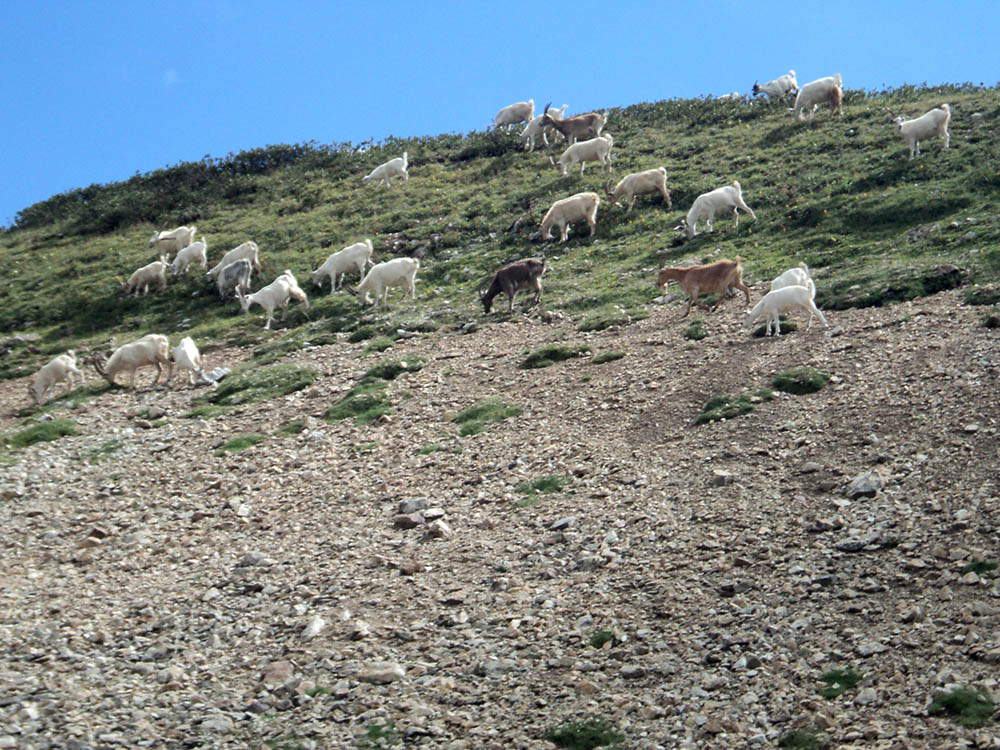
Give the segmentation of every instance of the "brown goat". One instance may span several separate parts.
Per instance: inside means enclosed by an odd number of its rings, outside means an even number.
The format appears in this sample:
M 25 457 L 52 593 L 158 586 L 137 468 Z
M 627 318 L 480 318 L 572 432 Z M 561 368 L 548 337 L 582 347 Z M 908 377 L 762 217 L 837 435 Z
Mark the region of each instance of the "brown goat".
M 543 110 L 541 124 L 543 128 L 551 127 L 559 131 L 566 139 L 570 146 L 579 139 L 590 139 L 599 136 L 606 122 L 607 113 L 591 113 L 570 117 L 565 117 L 559 121 L 548 114 L 548 108 L 551 102 Z
M 535 292 L 533 304 L 539 304 L 542 290 L 541 278 L 545 270 L 545 256 L 539 259 L 532 258 L 520 260 L 503 267 L 496 272 L 489 287 L 485 293 L 480 295 L 486 315 L 491 312 L 494 298 L 502 292 L 508 296 L 510 313 L 513 308 L 513 300 L 517 292 L 523 290 Z
M 692 305 L 697 302 L 698 294 L 719 293 L 719 299 L 712 311 L 719 306 L 730 289 L 739 289 L 745 293 L 748 306 L 750 301 L 749 289 L 742 283 L 742 274 L 741 259 L 738 255 L 734 261 L 722 260 L 706 265 L 686 267 L 663 267 L 659 269 L 657 285 L 665 290 L 668 282 L 672 280 L 677 281 L 689 296 L 688 304 L 682 317 L 686 317 L 689 313 Z

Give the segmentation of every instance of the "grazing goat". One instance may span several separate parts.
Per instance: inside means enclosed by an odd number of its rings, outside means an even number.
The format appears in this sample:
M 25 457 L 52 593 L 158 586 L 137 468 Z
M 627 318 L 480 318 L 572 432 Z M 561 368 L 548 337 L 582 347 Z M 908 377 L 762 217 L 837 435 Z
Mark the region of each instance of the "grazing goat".
M 52 359 L 32 376 L 31 382 L 28 387 L 29 394 L 38 405 L 42 404 L 54 390 L 56 384 L 65 381 L 69 383 L 70 391 L 74 386 L 74 376 L 79 377 L 79 384 L 82 385 L 84 380 L 82 372 L 77 368 L 76 356 L 74 350 L 68 350 L 67 352 Z
M 361 179 L 364 185 L 373 180 L 377 181 L 377 186 L 384 182 L 391 190 L 392 186 L 390 179 L 393 177 L 401 177 L 404 184 L 408 182 L 408 152 L 404 151 L 402 157 L 397 157 L 386 162 L 378 166 L 370 173 Z
M 789 269 L 774 279 L 771 283 L 771 291 L 790 286 L 803 286 L 810 290 L 810 299 L 815 299 L 815 287 L 805 263 L 800 263 L 798 267 Z
M 609 134 L 604 135 L 584 141 L 579 141 L 567 147 L 557 162 L 550 157 L 550 163 L 557 168 L 562 176 L 568 176 L 569 172 L 578 162 L 581 166 L 581 175 L 582 175 L 587 161 L 599 162 L 603 171 L 607 172 L 611 171 L 613 137 Z
M 550 145 L 546 133 L 547 127 L 543 125 L 543 115 L 538 115 L 527 124 L 520 135 L 523 144 L 526 150 L 533 151 L 535 147 L 537 137 L 540 135 L 546 147 Z M 558 120 L 563 118 L 567 106 L 565 103 L 561 109 L 550 108 L 547 113 L 553 118 Z
M 945 103 L 917 118 L 910 120 L 904 120 L 901 116 L 895 117 L 894 121 L 898 128 L 900 135 L 909 146 L 911 160 L 920 153 L 919 141 L 939 136 L 944 142 L 943 149 L 949 149 L 950 135 L 948 130 L 951 114 L 950 105 Z
M 188 227 L 182 226 L 173 230 L 165 231 L 155 232 L 149 242 L 149 246 L 155 246 L 160 253 L 167 254 L 179 251 L 194 242 L 197 226 Z
M 607 120 L 607 112 L 599 113 L 590 113 L 567 118 L 557 119 L 548 113 L 550 103 L 545 106 L 545 112 L 542 116 L 542 126 L 553 128 L 563 135 L 570 146 L 579 139 L 589 139 L 599 136 Z
M 716 97 L 716 101 L 740 101 L 743 97 L 738 91 L 734 91 L 727 94 L 721 95 Z
M 494 128 L 505 127 L 508 131 L 510 125 L 516 124 L 522 122 L 529 122 L 534 119 L 534 101 L 531 99 L 525 102 L 517 102 L 501 109 L 494 118 Z
M 513 308 L 513 300 L 518 290 L 535 291 L 533 305 L 539 304 L 542 290 L 542 276 L 546 270 L 544 256 L 540 259 L 530 258 L 514 262 L 498 270 L 494 276 L 488 289 L 481 296 L 485 314 L 491 313 L 494 298 L 502 292 L 508 296 L 510 313 Z
M 215 280 L 223 269 L 230 264 L 240 259 L 247 259 L 256 268 L 259 273 L 263 270 L 259 260 L 259 249 L 255 242 L 251 241 L 247 241 L 227 252 L 216 266 L 215 266 L 207 272 L 207 277 L 212 280 Z
M 804 114 L 807 110 L 811 119 L 814 114 L 815 110 L 820 104 L 828 103 L 831 109 L 831 114 L 842 114 L 841 106 L 843 97 L 841 73 L 837 73 L 835 76 L 818 79 L 806 84 L 799 89 L 792 110 L 793 116 L 799 121 L 804 121 Z
M 303 303 L 307 310 L 309 305 L 306 294 L 301 289 L 291 271 L 287 270 L 270 284 L 262 288 L 255 293 L 248 296 L 238 289 L 236 293 L 244 313 L 249 313 L 250 305 L 256 303 L 264 309 L 267 315 L 265 329 L 269 330 L 272 322 L 274 309 L 279 306 L 283 311 L 282 322 L 287 318 L 289 300 L 293 298 Z
M 591 192 L 582 192 L 567 198 L 556 201 L 545 214 L 541 223 L 541 233 L 543 241 L 552 239 L 551 230 L 553 225 L 559 226 L 561 235 L 560 243 L 564 243 L 568 240 L 569 227 L 572 223 L 586 221 L 590 229 L 589 237 L 593 237 L 596 227 L 596 214 L 600 201 L 598 194 Z
M 755 81 L 752 91 L 754 97 L 762 93 L 768 95 L 769 99 L 776 99 L 783 98 L 791 92 L 797 92 L 799 88 L 796 79 L 796 74 L 794 70 L 790 70 L 787 74 L 761 85 Z
M 226 265 L 218 275 L 216 282 L 220 300 L 225 301 L 227 292 L 235 289 L 237 295 L 241 292 L 245 293 L 249 291 L 250 287 L 252 268 L 250 261 L 244 257 Z
M 677 228 L 684 230 L 689 240 L 697 234 L 696 225 L 699 220 L 705 220 L 709 232 L 713 232 L 713 217 L 719 213 L 732 213 L 734 221 L 734 229 L 738 228 L 738 209 L 744 210 L 756 221 L 755 213 L 743 201 L 740 183 L 735 180 L 732 185 L 724 186 L 700 195 L 693 203 L 686 217 Z
M 667 186 L 667 171 L 663 166 L 636 173 L 630 174 L 623 178 L 612 191 L 609 182 L 605 184 L 605 192 L 613 204 L 617 205 L 623 197 L 628 197 L 628 206 L 627 213 L 632 211 L 637 195 L 660 193 L 663 197 L 668 209 L 672 208 L 672 202 L 670 192 Z
M 767 317 L 767 335 L 772 335 L 772 321 L 780 336 L 780 314 L 800 309 L 810 313 L 808 328 L 814 315 L 827 327 L 827 321 L 814 303 L 811 290 L 804 286 L 788 286 L 768 292 L 748 314 L 745 321 L 747 326 L 751 326 L 761 318 Z
M 159 291 L 165 290 L 167 285 L 165 272 L 168 267 L 165 256 L 161 256 L 160 260 L 148 264 L 136 270 L 122 286 L 124 295 L 134 292 L 137 297 L 141 288 L 144 297 L 147 294 L 150 284 L 159 281 Z
M 129 386 L 135 388 L 136 370 L 142 367 L 156 365 L 158 374 L 151 385 L 157 385 L 165 364 L 168 369 L 167 383 L 172 376 L 172 365 L 169 355 L 169 344 L 166 336 L 158 334 L 150 334 L 137 341 L 119 347 L 107 358 L 102 354 L 98 353 L 93 360 L 94 369 L 111 384 L 116 386 L 115 377 L 119 372 L 126 371 L 130 373 Z
M 330 255 L 323 264 L 311 273 L 311 281 L 322 289 L 323 276 L 329 276 L 331 283 L 330 294 L 341 287 L 347 271 L 355 266 L 362 278 L 367 265 L 374 265 L 370 258 L 373 252 L 373 246 L 370 239 L 365 239 Z
M 731 289 L 739 289 L 745 293 L 748 306 L 750 301 L 749 289 L 742 283 L 742 275 L 741 258 L 737 255 L 734 261 L 722 260 L 706 265 L 686 267 L 663 267 L 659 269 L 657 285 L 665 291 L 669 280 L 677 281 L 689 296 L 688 303 L 682 318 L 688 315 L 693 304 L 697 303 L 698 294 L 719 293 L 719 298 L 712 310 L 718 307 Z
M 415 278 L 420 266 L 419 260 L 415 258 L 400 257 L 374 265 L 368 272 L 356 289 L 348 288 L 352 293 L 356 293 L 362 306 L 369 304 L 369 291 L 374 293 L 376 306 L 381 302 L 383 306 L 388 307 L 387 297 L 389 288 L 399 286 L 406 286 L 402 300 L 409 294 L 415 298 Z
M 170 267 L 172 275 L 176 276 L 182 274 L 186 273 L 191 264 L 196 261 L 200 264 L 203 269 L 207 269 L 207 243 L 204 237 L 198 242 L 193 242 L 180 250 L 174 259 Z
M 191 337 L 185 337 L 179 343 L 179 345 L 172 350 L 172 354 L 175 368 L 187 370 L 189 384 L 194 384 L 196 374 L 199 379 L 204 375 L 201 361 L 200 352 Z M 174 372 L 171 372 L 171 379 Z

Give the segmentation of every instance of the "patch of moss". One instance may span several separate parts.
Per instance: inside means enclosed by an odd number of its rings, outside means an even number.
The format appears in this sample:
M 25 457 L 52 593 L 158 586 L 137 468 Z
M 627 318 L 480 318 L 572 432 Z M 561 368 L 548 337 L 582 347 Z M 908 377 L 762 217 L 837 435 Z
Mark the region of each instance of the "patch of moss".
M 249 366 L 236 371 L 222 381 L 214 392 L 198 399 L 198 401 L 207 401 L 214 404 L 228 406 L 253 403 L 283 396 L 304 389 L 314 382 L 318 374 L 313 368 L 289 364 L 283 365 L 279 364 L 265 367 Z
M 772 326 L 772 333 L 775 335 L 782 335 L 798 330 L 797 324 L 787 319 L 783 316 L 779 316 L 779 320 L 776 332 Z M 756 327 L 751 335 L 756 338 L 762 338 L 767 336 L 767 322 Z
M 700 319 L 693 319 L 689 324 L 685 331 L 684 335 L 686 339 L 697 341 L 706 338 L 708 334 L 704 326 L 704 322 Z
M 621 359 L 625 356 L 625 351 L 606 351 L 594 355 L 591 361 L 592 364 L 602 364 Z
M 601 717 L 592 717 L 578 721 L 569 721 L 547 731 L 542 735 L 542 739 L 554 743 L 557 747 L 569 750 L 590 750 L 601 747 L 616 747 L 621 745 L 625 738 L 615 725 Z
M 696 419 L 696 423 L 701 424 L 726 419 L 730 419 L 753 411 L 754 405 L 748 396 L 743 395 L 738 397 L 720 396 L 710 399 Z
M 958 687 L 947 693 L 943 693 L 935 697 L 928 709 L 928 716 L 946 715 L 961 726 L 973 728 L 983 726 L 991 721 L 995 710 L 995 705 L 993 699 L 985 690 L 966 687 Z
M 780 737 L 778 741 L 778 747 L 785 748 L 793 748 L 799 750 L 821 750 L 829 746 L 829 737 L 819 729 L 815 727 L 805 727 L 807 728 L 795 729 L 787 732 Z
M 577 357 L 590 353 L 590 346 L 583 345 L 572 347 L 557 345 L 549 345 L 531 352 L 520 365 L 520 369 L 536 369 L 550 366 L 558 362 Z
M 238 452 L 244 450 L 265 440 L 266 436 L 260 434 L 252 433 L 231 439 L 222 445 L 214 454 L 221 457 L 227 453 Z
M 819 391 L 829 382 L 830 378 L 829 374 L 807 366 L 787 370 L 777 375 L 772 381 L 772 385 L 777 390 L 797 395 L 802 395 Z
M 323 416 L 325 420 L 332 421 L 353 417 L 358 424 L 370 424 L 391 411 L 391 402 L 385 392 L 386 385 L 384 381 L 368 379 L 360 382 L 350 390 L 340 399 L 326 410 Z
M 393 339 L 384 336 L 380 336 L 370 340 L 363 350 L 362 354 L 376 353 L 384 351 L 390 348 L 394 345 Z
M 66 419 L 54 419 L 52 420 L 33 424 L 24 429 L 4 437 L 3 441 L 6 447 L 15 450 L 26 448 L 37 443 L 57 440 L 66 436 L 73 436 L 79 434 L 75 423 Z
M 367 325 L 360 326 L 348 335 L 348 342 L 355 343 L 370 339 L 378 335 L 378 329 L 373 326 Z
M 829 670 L 823 673 L 820 678 L 827 686 L 819 690 L 819 694 L 824 697 L 830 699 L 837 697 L 845 692 L 845 691 L 854 687 L 862 680 L 863 675 L 850 668 L 840 669 Z
M 393 380 L 401 374 L 406 373 L 411 373 L 419 371 L 425 365 L 425 359 L 418 356 L 414 356 L 403 360 L 393 360 L 381 363 L 368 369 L 364 375 L 364 379 L 379 379 L 388 381 Z
M 489 425 L 520 414 L 522 410 L 516 406 L 508 404 L 499 398 L 492 398 L 481 401 L 459 413 L 452 421 L 460 425 L 460 435 L 465 436 L 477 434 L 483 430 Z

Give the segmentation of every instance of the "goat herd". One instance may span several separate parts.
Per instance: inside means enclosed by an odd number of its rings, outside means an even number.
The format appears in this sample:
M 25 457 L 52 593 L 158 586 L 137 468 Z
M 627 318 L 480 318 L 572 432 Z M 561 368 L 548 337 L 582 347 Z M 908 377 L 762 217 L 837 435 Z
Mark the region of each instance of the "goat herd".
M 492 121 L 495 129 L 526 122 L 520 137 L 525 149 L 532 152 L 539 136 L 548 147 L 548 132 L 555 131 L 569 144 L 558 160 L 548 160 L 565 177 L 578 163 L 582 175 L 587 162 L 598 162 L 603 172 L 611 172 L 613 137 L 601 132 L 607 122 L 607 112 L 565 117 L 566 105 L 556 110 L 547 104 L 536 118 L 533 99 L 504 107 Z M 310 276 L 318 287 L 329 276 L 331 295 L 342 287 L 345 274 L 356 267 L 362 279 L 354 292 L 362 305 L 368 305 L 371 292 L 375 303 L 386 306 L 389 287 L 405 286 L 404 296 L 415 296 L 415 278 L 421 264 L 417 258 L 401 257 L 376 264 L 372 262 L 373 244 L 368 238 L 330 255 Z M 232 291 L 245 314 L 256 303 L 266 312 L 265 329 L 270 329 L 275 308 L 282 308 L 284 317 L 293 298 L 309 308 L 308 298 L 289 269 L 255 293 L 249 293 L 253 268 L 262 271 L 257 244 L 248 240 L 227 253 L 207 274 L 223 302 Z M 166 335 L 150 334 L 137 341 L 119 347 L 109 356 L 98 354 L 89 359 L 97 371 L 113 385 L 116 374 L 128 371 L 132 387 L 138 367 L 157 366 L 157 384 L 166 365 L 170 383 L 175 365 L 188 371 L 189 381 L 204 377 L 198 348 L 189 336 L 171 351 Z M 174 276 L 183 275 L 195 262 L 207 270 L 207 243 L 204 237 L 195 242 L 196 227 L 184 227 L 155 233 L 148 243 L 160 253 L 160 259 L 137 269 L 123 285 L 124 293 L 147 294 L 151 285 L 166 289 L 168 267 Z M 804 263 L 776 277 L 769 291 L 747 315 L 747 325 L 766 318 L 768 335 L 780 333 L 779 314 L 799 309 L 827 324 L 814 302 L 815 286 Z M 738 289 L 750 304 L 749 290 L 742 282 L 741 258 L 698 266 L 660 268 L 656 284 L 664 289 L 672 279 L 681 285 L 689 297 L 684 317 L 702 294 L 719 293 L 719 302 Z M 763 85 L 754 84 L 753 93 L 780 100 L 795 92 L 793 115 L 799 122 L 826 103 L 834 114 L 842 114 L 842 80 L 839 73 L 798 87 L 794 70 Z M 756 220 L 756 215 L 744 201 L 739 181 L 697 196 L 679 227 L 692 239 L 701 220 L 711 233 L 715 216 L 732 214 L 735 230 L 740 209 Z M 540 301 L 545 258 L 520 260 L 498 270 L 481 298 L 486 314 L 491 312 L 494 298 L 504 292 L 511 311 L 517 291 L 534 291 L 534 305 Z M 586 222 L 593 237 L 600 197 L 596 192 L 582 192 L 554 202 L 541 221 L 541 238 L 550 241 L 552 227 L 559 227 L 561 243 L 567 242 L 571 224 Z M 668 209 L 673 208 L 665 168 L 661 166 L 625 176 L 612 190 L 608 182 L 603 189 L 614 206 L 626 197 L 630 213 L 638 195 L 661 194 Z M 950 106 L 945 103 L 914 120 L 893 119 L 910 150 L 910 159 L 919 154 L 919 141 L 939 136 L 948 149 Z M 32 378 L 27 390 L 36 403 L 42 403 L 61 381 L 84 380 L 72 349 L 48 362 Z M 375 168 L 361 182 L 391 187 L 393 177 L 408 183 L 408 152 Z M 734 92 L 719 99 L 741 98 Z

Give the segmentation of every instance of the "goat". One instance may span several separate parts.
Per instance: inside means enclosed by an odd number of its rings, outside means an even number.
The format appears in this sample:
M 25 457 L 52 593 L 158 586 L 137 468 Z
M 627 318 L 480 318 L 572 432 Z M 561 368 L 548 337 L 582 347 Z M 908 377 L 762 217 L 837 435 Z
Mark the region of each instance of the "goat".
M 402 300 L 409 294 L 415 298 L 415 278 L 420 266 L 419 260 L 415 258 L 400 257 L 374 265 L 365 276 L 356 289 L 347 288 L 353 293 L 357 294 L 359 301 L 362 306 L 369 304 L 368 291 L 374 292 L 376 307 L 381 300 L 383 306 L 388 307 L 387 297 L 389 288 L 399 286 L 406 286 Z
M 346 247 L 339 251 L 330 255 L 323 264 L 311 273 L 311 281 L 316 285 L 322 288 L 322 281 L 324 276 L 329 276 L 331 283 L 330 294 L 341 287 L 347 271 L 352 267 L 357 267 L 359 274 L 363 277 L 366 266 L 375 264 L 371 261 L 373 246 L 369 238 Z
M 179 251 L 194 242 L 197 226 L 188 227 L 182 226 L 172 230 L 155 232 L 149 242 L 150 247 L 155 246 L 160 253 L 165 254 Z
M 668 209 L 672 208 L 671 194 L 667 186 L 667 171 L 663 166 L 639 172 L 630 174 L 623 178 L 612 191 L 609 182 L 605 184 L 605 192 L 613 204 L 617 205 L 623 197 L 628 197 L 628 206 L 627 213 L 632 211 L 637 195 L 659 193 L 663 196 Z
M 535 147 L 537 137 L 540 135 L 546 147 L 550 145 L 546 134 L 547 126 L 542 125 L 543 115 L 538 115 L 529 122 L 521 133 L 520 138 L 526 150 L 533 151 Z M 558 120 L 563 118 L 567 106 L 565 103 L 561 109 L 550 108 L 547 113 L 553 118 Z
M 716 101 L 741 101 L 743 97 L 738 91 L 734 91 L 727 94 L 721 95 L 716 97 Z
M 501 109 L 494 118 L 494 128 L 504 127 L 509 131 L 509 126 L 521 122 L 529 122 L 534 119 L 534 101 L 531 99 L 525 102 L 517 102 Z
M 542 126 L 553 128 L 563 135 L 570 146 L 579 139 L 585 138 L 589 139 L 599 136 L 607 120 L 607 110 L 600 114 L 596 113 L 590 113 L 567 118 L 557 119 L 548 114 L 550 102 L 545 108 L 542 117 Z
M 943 149 L 949 149 L 950 135 L 948 128 L 950 122 L 951 112 L 949 104 L 945 103 L 917 118 L 910 120 L 904 120 L 902 116 L 895 117 L 894 121 L 902 138 L 910 146 L 910 160 L 920 153 L 919 141 L 939 136 L 944 142 Z
M 79 384 L 82 385 L 84 378 L 82 373 L 77 367 L 76 354 L 72 349 L 52 359 L 32 376 L 28 389 L 30 395 L 37 405 L 41 405 L 54 390 L 56 384 L 63 381 L 68 382 L 71 391 L 74 387 L 74 376 L 79 377 Z
M 135 387 L 136 372 L 140 367 L 156 365 L 158 374 L 151 385 L 156 385 L 163 371 L 163 364 L 168 368 L 168 383 L 172 375 L 172 365 L 169 355 L 169 343 L 166 336 L 158 334 L 150 334 L 137 341 L 120 346 L 111 354 L 109 359 L 99 353 L 93 358 L 93 365 L 96 371 L 112 385 L 116 385 L 115 377 L 119 372 L 126 371 L 130 373 L 130 387 Z
M 709 232 L 713 232 L 713 218 L 718 213 L 732 213 L 734 221 L 734 229 L 738 228 L 738 209 L 744 210 L 756 221 L 755 213 L 743 202 L 741 187 L 739 181 L 734 181 L 732 185 L 724 186 L 700 195 L 693 203 L 686 217 L 677 228 L 684 230 L 689 240 L 697 234 L 696 225 L 699 220 L 706 220 L 707 227 Z
M 144 297 L 147 293 L 150 285 L 154 282 L 159 281 L 159 291 L 165 290 L 167 285 L 165 273 L 168 266 L 165 255 L 158 260 L 148 264 L 136 270 L 122 286 L 123 293 L 127 295 L 134 292 L 137 297 L 141 288 Z
M 782 76 L 776 79 L 759 86 L 755 80 L 752 91 L 754 97 L 762 93 L 768 95 L 769 99 L 776 99 L 785 97 L 788 93 L 793 92 L 797 93 L 799 89 L 796 78 L 796 74 L 794 70 L 789 70 L 788 74 Z
M 251 262 L 245 258 L 241 258 L 225 266 L 218 275 L 216 282 L 220 300 L 224 302 L 228 291 L 235 289 L 237 294 L 249 291 L 252 271 Z
M 731 289 L 739 289 L 745 293 L 748 306 L 750 301 L 749 289 L 742 283 L 742 273 L 741 258 L 737 255 L 734 261 L 726 260 L 717 261 L 710 264 L 686 267 L 660 267 L 656 284 L 665 291 L 669 280 L 677 281 L 689 296 L 687 307 L 681 317 L 686 317 L 697 300 L 699 294 L 719 293 L 719 298 L 712 310 L 717 309 Z
M 560 228 L 561 238 L 560 242 L 565 243 L 568 238 L 570 224 L 586 220 L 590 229 L 589 237 L 593 237 L 596 227 L 596 214 L 600 201 L 598 194 L 591 192 L 582 192 L 567 198 L 556 201 L 545 214 L 541 223 L 541 231 L 542 239 L 551 240 L 551 229 L 554 224 Z
M 174 259 L 170 267 L 172 275 L 176 276 L 182 274 L 186 273 L 191 264 L 197 260 L 203 269 L 207 269 L 207 243 L 204 237 L 198 242 L 193 242 L 180 250 Z
M 811 119 L 818 105 L 828 103 L 831 109 L 831 114 L 842 114 L 842 76 L 839 72 L 835 76 L 818 79 L 802 86 L 797 93 L 792 111 L 794 118 L 799 121 L 804 121 L 803 112 L 808 111 Z
M 780 336 L 780 314 L 799 309 L 810 312 L 808 328 L 814 315 L 820 319 L 824 327 L 828 326 L 826 319 L 816 306 L 812 298 L 812 292 L 808 287 L 793 285 L 773 290 L 767 293 L 747 315 L 745 322 L 747 326 L 751 326 L 763 317 L 767 317 L 767 335 L 772 335 L 772 321 Z
M 207 277 L 211 280 L 216 280 L 221 271 L 230 264 L 240 259 L 246 259 L 251 262 L 259 273 L 263 270 L 259 260 L 259 249 L 255 242 L 251 241 L 246 241 L 226 253 L 217 265 L 207 272 Z
M 378 166 L 370 173 L 366 176 L 362 178 L 362 183 L 365 184 L 373 180 L 377 180 L 377 186 L 384 182 L 391 190 L 392 186 L 390 178 L 395 177 L 401 177 L 404 184 L 408 182 L 408 152 L 404 151 L 402 157 L 397 157 L 386 162 Z
M 613 137 L 609 134 L 584 141 L 579 141 L 568 146 L 561 156 L 558 162 L 549 157 L 550 163 L 557 168 L 562 176 L 568 176 L 569 172 L 578 162 L 581 166 L 581 175 L 582 175 L 587 161 L 600 162 L 602 171 L 608 172 L 612 169 L 611 164 L 612 160 L 611 151 L 613 144 Z
M 789 269 L 774 279 L 771 283 L 771 291 L 790 286 L 803 286 L 810 290 L 810 299 L 815 299 L 815 287 L 805 263 L 800 263 L 798 267 Z
M 496 272 L 487 291 L 480 295 L 485 314 L 491 313 L 494 298 L 502 292 L 508 296 L 510 313 L 513 309 L 513 300 L 518 290 L 535 291 L 533 305 L 539 304 L 542 290 L 542 276 L 546 269 L 544 256 L 540 259 L 531 258 L 520 260 L 503 267 Z
M 283 311 L 282 321 L 286 320 L 289 300 L 293 298 L 303 303 L 305 307 L 309 309 L 308 298 L 298 285 L 296 280 L 291 271 L 287 270 L 270 284 L 262 288 L 255 293 L 247 296 L 238 288 L 236 293 L 244 313 L 248 313 L 250 305 L 255 303 L 259 305 L 266 311 L 267 317 L 264 329 L 269 330 L 272 322 L 274 309 L 279 306 Z
M 184 337 L 172 351 L 175 367 L 187 370 L 189 383 L 193 385 L 195 381 L 196 374 L 200 380 L 204 375 L 199 351 L 191 337 Z M 174 373 L 171 372 L 171 379 Z

